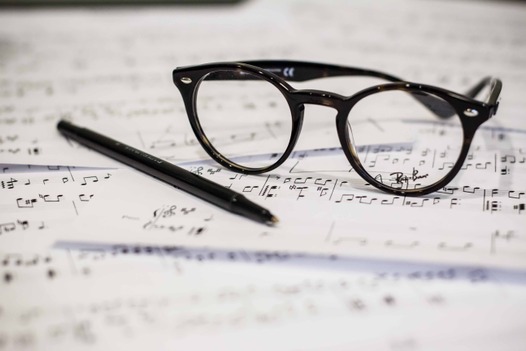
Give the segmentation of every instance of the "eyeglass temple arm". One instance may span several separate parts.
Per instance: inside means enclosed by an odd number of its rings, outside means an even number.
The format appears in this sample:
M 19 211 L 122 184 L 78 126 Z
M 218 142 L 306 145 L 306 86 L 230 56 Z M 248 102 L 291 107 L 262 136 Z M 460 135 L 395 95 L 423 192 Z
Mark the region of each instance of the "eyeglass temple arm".
M 490 107 L 490 117 L 496 114 L 498 107 L 498 99 L 502 86 L 501 80 L 490 77 L 486 77 L 473 87 L 467 91 L 464 95 L 473 99 L 484 89 L 489 86 L 489 92 L 487 97 L 482 101 Z M 441 100 L 435 98 L 431 95 L 425 94 L 418 96 L 417 93 L 413 93 L 414 97 L 422 103 L 429 109 L 433 111 L 436 115 L 442 118 L 449 118 L 456 114 L 455 110 L 448 104 L 444 104 Z
M 367 76 L 380 78 L 392 82 L 402 82 L 405 81 L 395 76 L 373 70 L 326 64 L 320 64 L 311 62 L 264 60 L 257 61 L 246 61 L 245 63 L 260 67 L 273 73 L 288 81 L 298 81 L 298 82 L 327 77 L 348 76 Z M 491 85 L 490 92 L 485 102 L 493 108 L 491 115 L 495 115 L 498 105 L 497 101 L 501 90 L 502 84 L 500 80 L 490 77 L 486 77 L 468 91 L 465 95 L 471 98 L 475 98 L 486 86 Z M 431 95 L 423 93 L 423 94 L 413 93 L 412 96 L 429 109 L 437 116 L 444 119 L 454 116 L 456 112 L 450 105 Z
M 483 101 L 490 106 L 491 110 L 490 116 L 494 115 L 497 111 L 498 107 L 498 101 L 502 88 L 502 83 L 499 79 L 491 77 L 486 77 L 477 84 L 465 93 L 465 95 L 474 98 L 482 91 L 487 87 L 489 87 L 489 91 L 486 98 Z
M 244 61 L 244 63 L 259 67 L 271 72 L 288 81 L 295 81 L 299 82 L 328 77 L 347 76 L 367 76 L 380 78 L 392 82 L 399 82 L 403 80 L 394 76 L 377 71 L 358 68 L 310 62 L 293 61 L 283 60 L 259 60 L 257 61 Z

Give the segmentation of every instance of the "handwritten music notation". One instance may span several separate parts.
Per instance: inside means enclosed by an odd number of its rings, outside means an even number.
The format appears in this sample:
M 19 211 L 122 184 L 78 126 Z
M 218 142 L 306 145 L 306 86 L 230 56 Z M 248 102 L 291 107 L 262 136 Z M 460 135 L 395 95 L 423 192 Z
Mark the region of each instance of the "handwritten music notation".
M 40 250 L 46 247 L 44 243 L 48 245 L 53 243 L 54 238 L 52 233 L 60 226 L 80 215 L 83 211 L 107 183 L 111 182 L 115 170 L 107 169 L 78 168 L 66 166 L 48 166 L 0 164 L 0 204 L 2 211 L 0 218 L 0 245 L 18 249 L 24 251 Z
M 333 255 L 315 255 L 277 251 L 224 250 L 184 247 L 180 246 L 134 245 L 119 244 L 114 245 L 57 243 L 54 247 L 60 249 L 37 254 L 33 253 L 0 253 L 1 283 L 5 286 L 23 284 L 30 280 L 52 281 L 59 279 L 65 282 L 75 277 L 86 279 L 95 279 L 100 276 L 121 274 L 120 269 L 123 265 L 136 266 L 133 270 L 149 272 L 153 266 L 162 271 L 179 276 L 190 275 L 201 266 L 205 267 L 218 263 L 229 265 L 242 263 L 259 266 L 280 267 L 317 267 L 321 269 L 330 267 L 339 271 L 352 274 L 361 273 L 372 281 L 431 281 L 464 282 L 472 284 L 483 283 L 491 284 L 495 282 L 521 283 L 526 277 L 523 273 L 517 272 L 511 274 L 486 268 L 445 266 L 437 265 L 413 265 L 394 262 L 368 261 Z
M 289 162 L 274 174 L 257 177 L 250 177 L 231 173 L 210 163 L 203 165 L 194 165 L 190 163 L 183 163 L 194 173 L 212 179 L 220 178 L 222 183 L 229 188 L 269 201 L 285 198 L 301 201 L 324 201 L 338 203 L 350 203 L 369 205 L 452 208 L 471 207 L 472 210 L 494 213 L 510 213 L 523 214 L 526 197 L 526 193 L 518 181 L 526 171 L 523 149 L 511 150 L 503 156 L 498 152 L 482 151 L 476 147 L 470 154 L 459 175 L 460 181 L 454 182 L 436 193 L 423 197 L 412 197 L 392 196 L 375 191 L 355 174 L 345 158 L 340 148 L 294 151 Z M 495 179 L 493 186 L 502 186 L 503 188 L 481 186 L 488 179 Z M 470 185 L 461 185 L 462 179 L 469 179 Z M 411 152 L 405 152 L 405 157 L 412 157 Z M 388 163 L 396 160 L 387 158 Z M 517 188 L 512 186 L 517 183 Z
M 194 200 L 180 193 L 180 201 L 173 201 L 171 192 L 163 185 L 148 187 L 145 194 L 139 189 L 132 194 L 127 190 L 142 180 L 132 175 L 122 175 L 121 182 L 104 194 L 110 199 L 91 209 L 82 226 L 87 231 L 69 239 L 83 241 L 88 232 L 103 233 L 94 224 L 104 219 L 105 226 L 126 227 L 126 236 L 88 235 L 93 242 L 160 244 L 177 243 L 183 245 L 225 247 L 225 242 L 236 247 L 263 248 L 273 250 L 301 250 L 318 253 L 382 255 L 393 258 L 434 259 L 445 262 L 459 262 L 522 267 L 526 245 L 524 227 L 526 222 L 524 208 L 525 194 L 520 181 L 525 169 L 524 163 L 510 163 L 512 153 L 507 149 L 505 156 L 475 146 L 458 179 L 440 191 L 421 198 L 393 196 L 376 191 L 353 172 L 338 148 L 298 151 L 281 167 L 267 175 L 251 176 L 236 174 L 207 163 L 196 162 L 183 164 L 189 170 L 239 192 L 261 203 L 282 217 L 282 224 L 276 228 L 264 228 L 242 221 L 233 228 L 229 223 L 237 219 L 216 209 L 202 206 Z M 113 203 L 117 198 L 128 205 L 110 217 L 104 203 Z M 506 177 L 500 171 L 504 165 L 514 167 Z M 132 198 L 146 198 L 151 200 L 135 203 Z M 311 219 L 308 223 L 302 220 L 306 215 Z M 448 218 L 447 222 L 435 225 L 444 218 Z M 492 165 L 487 167 L 476 167 L 476 164 Z M 380 222 L 373 218 L 383 218 Z M 508 133 L 503 139 L 510 138 Z
M 10 222 L 0 223 L 0 234 L 8 234 L 11 232 L 24 231 L 24 230 L 37 228 L 39 230 L 44 229 L 46 226 L 44 221 L 32 221 L 16 219 Z
M 482 130 L 457 178 L 449 185 L 437 192 L 423 197 L 394 196 L 377 191 L 361 179 L 352 169 L 339 147 L 295 151 L 284 165 L 267 175 L 251 176 L 236 174 L 215 165 L 210 160 L 181 163 L 188 170 L 226 186 L 262 203 L 284 218 L 279 228 L 255 228 L 243 222 L 233 229 L 229 224 L 234 218 L 212 208 L 205 208 L 187 198 L 175 203 L 164 186 L 160 186 L 154 201 L 148 188 L 150 202 L 143 201 L 135 206 L 129 205 L 110 219 L 103 203 L 91 213 L 96 218 L 103 218 L 117 228 L 122 224 L 127 228 L 126 237 L 90 236 L 92 241 L 154 244 L 176 242 L 183 245 L 217 245 L 224 248 L 225 243 L 239 247 L 299 250 L 317 253 L 352 254 L 378 254 L 396 257 L 463 262 L 520 267 L 524 266 L 526 211 L 526 190 L 521 180 L 526 172 L 523 147 L 524 137 L 521 131 L 489 128 Z M 107 193 L 112 199 L 123 199 L 127 203 L 133 203 L 132 197 L 147 198 L 139 189 L 132 195 L 126 190 L 139 181 L 124 175 L 122 182 Z M 440 152 L 429 144 L 424 154 L 404 148 L 403 156 L 420 160 L 434 154 L 434 167 L 442 167 Z M 369 159 L 373 162 L 395 162 L 395 157 L 377 157 L 384 149 L 371 149 Z M 272 154 L 262 154 L 257 157 L 277 157 Z M 303 219 L 306 215 L 310 218 L 308 225 Z M 88 232 L 99 232 L 95 227 Z M 75 240 L 83 240 L 80 234 Z M 98 222 L 90 219 L 85 222 Z

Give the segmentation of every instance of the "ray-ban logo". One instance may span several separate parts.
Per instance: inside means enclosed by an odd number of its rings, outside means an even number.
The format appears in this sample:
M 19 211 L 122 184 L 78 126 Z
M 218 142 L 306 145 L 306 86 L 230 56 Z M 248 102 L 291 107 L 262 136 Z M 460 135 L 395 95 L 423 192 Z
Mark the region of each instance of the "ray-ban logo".
M 411 181 L 415 181 L 419 179 L 427 178 L 429 174 L 425 174 L 419 175 L 419 171 L 417 170 L 413 167 L 412 174 L 409 176 L 405 174 L 402 172 L 394 172 L 390 174 L 395 179 L 395 183 L 398 184 L 407 184 Z

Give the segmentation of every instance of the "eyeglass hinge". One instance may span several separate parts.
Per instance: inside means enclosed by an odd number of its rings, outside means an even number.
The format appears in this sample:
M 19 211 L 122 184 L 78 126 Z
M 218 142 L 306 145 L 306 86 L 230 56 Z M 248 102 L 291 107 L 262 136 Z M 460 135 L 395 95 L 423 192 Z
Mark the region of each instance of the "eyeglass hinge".
M 490 111 L 490 117 L 496 114 L 498 110 L 499 105 L 499 101 L 497 101 L 492 107 Z

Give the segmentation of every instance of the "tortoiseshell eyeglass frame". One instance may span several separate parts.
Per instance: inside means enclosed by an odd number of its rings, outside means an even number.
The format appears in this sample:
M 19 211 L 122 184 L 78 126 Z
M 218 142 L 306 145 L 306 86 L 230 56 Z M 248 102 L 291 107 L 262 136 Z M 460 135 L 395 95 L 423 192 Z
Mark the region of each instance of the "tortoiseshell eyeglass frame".
M 191 126 L 199 142 L 210 157 L 226 168 L 244 174 L 259 174 L 273 170 L 282 164 L 289 156 L 298 140 L 303 120 L 304 105 L 309 104 L 327 106 L 337 110 L 336 121 L 337 131 L 342 149 L 354 170 L 366 181 L 377 188 L 391 194 L 409 196 L 425 195 L 443 188 L 454 178 L 461 168 L 468 153 L 474 134 L 480 125 L 496 114 L 499 104 L 498 100 L 502 87 L 501 80 L 494 78 L 486 77 L 464 94 L 460 94 L 434 86 L 408 82 L 388 74 L 372 70 L 320 63 L 282 60 L 262 60 L 256 61 L 213 63 L 176 68 L 173 72 L 173 80 L 182 95 Z M 398 189 L 390 187 L 374 179 L 365 169 L 360 162 L 357 153 L 350 147 L 351 139 L 346 125 L 349 113 L 356 103 L 370 95 L 391 90 L 406 91 L 434 113 L 438 119 L 447 119 L 455 114 L 459 116 L 463 131 L 463 144 L 456 162 L 445 176 L 433 184 L 421 188 L 411 189 Z M 204 77 L 208 79 L 221 80 L 240 79 L 244 80 L 263 79 L 277 88 L 285 98 L 290 108 L 292 123 L 292 130 L 289 143 L 283 154 L 270 166 L 258 168 L 248 168 L 235 163 L 222 156 L 208 140 L 200 124 L 196 107 L 197 90 Z M 286 81 L 299 81 L 338 76 L 363 76 L 381 78 L 391 83 L 369 87 L 349 96 L 321 90 L 298 90 L 289 85 Z M 483 101 L 473 99 L 485 88 L 489 89 L 488 97 Z M 433 97 L 438 97 L 449 103 L 448 109 L 437 106 L 443 101 Z

